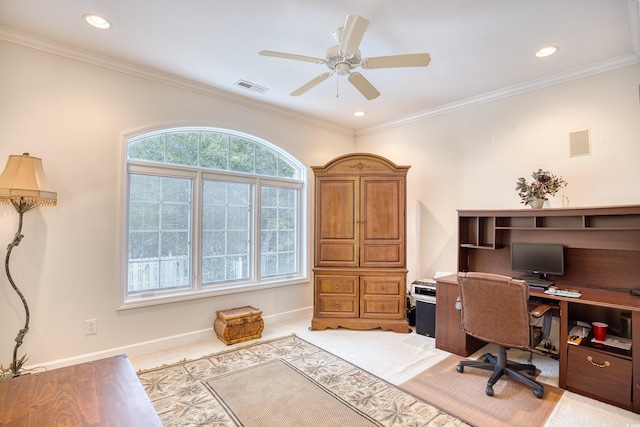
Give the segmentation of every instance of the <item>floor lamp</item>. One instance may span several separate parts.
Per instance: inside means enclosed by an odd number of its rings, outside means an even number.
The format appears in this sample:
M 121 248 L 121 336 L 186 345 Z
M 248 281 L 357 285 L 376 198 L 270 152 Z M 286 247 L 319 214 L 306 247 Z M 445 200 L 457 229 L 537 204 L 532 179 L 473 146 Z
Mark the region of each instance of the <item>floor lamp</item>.
M 17 354 L 18 349 L 22 344 L 24 337 L 29 330 L 30 313 L 25 297 L 15 284 L 10 273 L 9 266 L 10 256 L 13 249 L 18 246 L 24 236 L 21 233 L 24 213 L 39 206 L 55 206 L 57 202 L 57 194 L 48 182 L 43 170 L 41 159 L 29 156 L 28 152 L 21 155 L 10 155 L 4 171 L 0 177 L 0 204 L 10 204 L 15 208 L 19 216 L 18 229 L 13 240 L 7 248 L 5 263 L 5 271 L 10 284 L 21 299 L 25 312 L 25 323 L 23 328 L 19 330 L 15 340 L 16 344 L 14 349 L 12 362 L 7 373 L 9 377 L 19 376 L 27 354 L 18 359 Z

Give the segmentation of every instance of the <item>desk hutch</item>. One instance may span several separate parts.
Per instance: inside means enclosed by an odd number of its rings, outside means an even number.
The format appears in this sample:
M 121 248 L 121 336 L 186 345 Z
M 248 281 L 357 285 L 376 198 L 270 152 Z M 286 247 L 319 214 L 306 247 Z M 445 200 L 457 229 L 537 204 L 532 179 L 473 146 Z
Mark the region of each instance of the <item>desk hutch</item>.
M 565 246 L 565 273 L 561 276 L 548 276 L 561 288 L 580 290 L 582 295 L 579 299 L 548 295 L 541 291 L 531 290 L 529 296 L 544 299 L 558 308 L 560 321 L 559 380 L 560 387 L 636 412 L 640 414 L 640 296 L 632 296 L 628 290 L 640 288 L 640 205 L 602 207 L 501 210 L 458 210 L 459 239 L 458 244 L 458 271 L 481 271 L 517 277 L 521 274 L 510 270 L 510 243 L 516 242 L 561 243 Z M 466 357 L 485 344 L 464 334 L 459 325 L 459 312 L 453 307 L 458 296 L 457 277 L 453 275 L 437 280 L 436 329 L 436 347 Z M 610 331 L 620 332 L 630 318 L 632 347 L 629 351 L 591 344 L 590 337 L 579 346 L 567 344 L 566 339 L 571 325 L 577 321 L 603 321 L 609 324 Z

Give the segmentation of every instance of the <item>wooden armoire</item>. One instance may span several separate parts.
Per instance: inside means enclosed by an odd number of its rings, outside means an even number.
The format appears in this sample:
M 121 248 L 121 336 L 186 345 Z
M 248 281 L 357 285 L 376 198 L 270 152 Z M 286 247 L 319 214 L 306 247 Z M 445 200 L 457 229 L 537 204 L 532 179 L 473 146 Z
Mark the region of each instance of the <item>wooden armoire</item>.
M 398 166 L 389 160 L 377 155 L 361 153 L 340 156 L 323 166 L 312 167 L 315 175 L 315 222 L 314 313 L 311 330 L 323 330 L 327 328 L 371 329 L 378 328 L 404 333 L 410 331 L 406 315 L 406 177 L 409 166 Z

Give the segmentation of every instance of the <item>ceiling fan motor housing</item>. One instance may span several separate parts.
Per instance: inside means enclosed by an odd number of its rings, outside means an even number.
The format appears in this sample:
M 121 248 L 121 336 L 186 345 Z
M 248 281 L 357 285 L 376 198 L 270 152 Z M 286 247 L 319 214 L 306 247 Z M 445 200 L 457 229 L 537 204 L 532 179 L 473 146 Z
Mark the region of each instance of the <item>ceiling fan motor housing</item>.
M 338 75 L 345 75 L 349 74 L 351 69 L 355 68 L 361 64 L 361 54 L 359 49 L 353 56 L 349 57 L 346 56 L 340 52 L 340 45 L 336 45 L 329 48 L 326 53 L 326 64 L 329 69 L 337 71 Z

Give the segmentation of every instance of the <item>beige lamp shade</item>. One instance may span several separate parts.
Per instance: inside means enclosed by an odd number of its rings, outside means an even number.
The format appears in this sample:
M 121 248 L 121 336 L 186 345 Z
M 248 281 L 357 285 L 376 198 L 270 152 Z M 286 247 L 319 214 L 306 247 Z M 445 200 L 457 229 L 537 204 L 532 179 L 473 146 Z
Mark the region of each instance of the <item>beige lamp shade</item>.
M 11 204 L 15 202 L 23 201 L 32 206 L 55 206 L 57 203 L 57 194 L 48 181 L 43 170 L 41 158 L 31 157 L 27 152 L 22 155 L 10 155 L 4 171 L 0 177 L 0 204 Z

